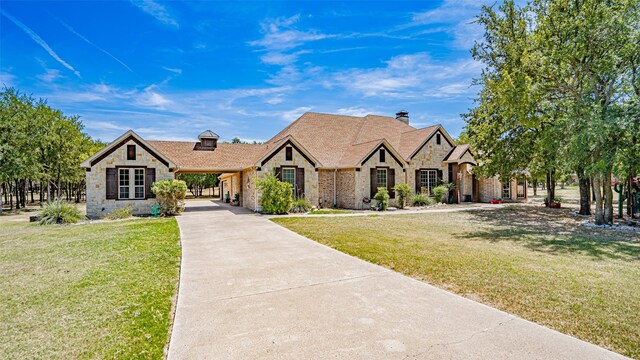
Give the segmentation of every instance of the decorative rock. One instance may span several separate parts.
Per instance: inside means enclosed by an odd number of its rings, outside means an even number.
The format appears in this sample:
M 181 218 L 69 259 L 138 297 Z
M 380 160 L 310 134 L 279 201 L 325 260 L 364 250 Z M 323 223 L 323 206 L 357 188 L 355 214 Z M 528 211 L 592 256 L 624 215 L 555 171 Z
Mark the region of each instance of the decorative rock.
M 389 207 L 388 206 L 387 211 L 395 211 L 398 209 L 395 207 Z

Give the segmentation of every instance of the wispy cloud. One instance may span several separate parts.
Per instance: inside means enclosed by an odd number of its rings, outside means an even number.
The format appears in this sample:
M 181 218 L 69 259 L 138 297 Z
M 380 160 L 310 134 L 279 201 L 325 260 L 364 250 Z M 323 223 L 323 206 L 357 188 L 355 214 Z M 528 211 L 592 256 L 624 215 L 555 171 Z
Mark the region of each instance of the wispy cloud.
M 180 27 L 179 24 L 168 7 L 157 2 L 153 0 L 131 0 L 132 4 L 153 17 L 164 25 L 177 29 Z
M 367 97 L 387 97 L 403 99 L 430 97 L 455 97 L 469 92 L 472 78 L 480 73 L 481 66 L 473 60 L 464 60 L 451 63 L 443 63 L 434 61 L 426 52 L 396 56 L 385 62 L 385 66 L 368 69 L 355 68 L 340 72 L 335 75 L 332 83 L 345 88 L 359 95 Z
M 56 20 L 68 30 L 93 47 L 107 55 L 114 60 L 120 64 L 128 70 L 133 73 L 133 70 L 129 66 L 119 59 L 106 50 L 99 46 L 94 43 L 81 34 L 76 31 L 69 25 L 60 19 L 56 17 Z
M 73 67 L 68 63 L 58 56 L 54 50 L 37 34 L 34 31 L 4 10 L 0 9 L 0 13 L 6 17 L 27 34 L 51 56 L 58 62 L 65 67 L 74 73 L 76 76 L 81 77 L 80 73 Z
M 178 75 L 182 74 L 183 70 L 179 68 L 172 68 L 163 66 L 162 68 L 165 70 L 175 74 Z
M 62 77 L 59 70 L 57 69 L 47 69 L 46 68 L 45 73 L 36 76 L 39 78 L 39 79 L 47 83 L 52 83 L 58 79 Z
M 15 76 L 14 75 L 9 73 L 2 70 L 0 73 L 0 86 L 4 86 L 9 87 L 13 86 L 14 80 L 15 80 Z
M 362 107 L 349 107 L 347 108 L 340 108 L 336 110 L 336 114 L 361 117 L 370 114 L 374 114 L 377 112 L 375 111 L 370 111 Z

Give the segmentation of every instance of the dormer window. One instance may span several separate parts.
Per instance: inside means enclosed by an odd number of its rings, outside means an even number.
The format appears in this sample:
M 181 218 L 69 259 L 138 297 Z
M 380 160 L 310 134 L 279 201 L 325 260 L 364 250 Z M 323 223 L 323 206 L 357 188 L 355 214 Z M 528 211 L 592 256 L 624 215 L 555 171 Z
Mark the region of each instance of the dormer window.
M 214 145 L 214 140 L 212 139 L 203 139 L 202 141 L 202 145 L 205 147 L 213 147 Z

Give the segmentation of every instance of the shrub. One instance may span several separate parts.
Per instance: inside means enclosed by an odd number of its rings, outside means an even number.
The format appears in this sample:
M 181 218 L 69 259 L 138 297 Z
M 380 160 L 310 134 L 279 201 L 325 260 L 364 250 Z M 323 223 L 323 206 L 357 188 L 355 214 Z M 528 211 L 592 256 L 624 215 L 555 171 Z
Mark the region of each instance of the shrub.
M 413 206 L 421 206 L 432 205 L 435 201 L 429 197 L 425 194 L 419 193 L 416 194 L 415 193 L 411 199 L 411 202 Z
M 40 224 L 44 225 L 57 224 L 64 224 L 77 223 L 82 216 L 80 210 L 75 206 L 71 204 L 65 203 L 59 200 L 46 204 L 40 214 Z
M 388 192 L 386 188 L 380 187 L 379 189 L 378 187 L 378 192 L 374 195 L 374 199 L 376 202 L 376 208 L 381 211 L 383 211 L 387 209 L 389 204 L 389 199 L 390 197 Z
M 291 208 L 288 212 L 295 213 L 305 213 L 310 211 L 312 207 L 311 203 L 305 199 L 304 198 L 300 198 L 293 201 Z
M 105 218 L 111 220 L 124 219 L 132 216 L 133 208 L 129 205 L 126 206 L 118 209 L 117 209 L 111 212 L 105 216 Z
M 411 189 L 408 184 L 405 183 L 395 184 L 394 189 L 398 197 L 397 206 L 398 208 L 402 209 L 408 201 L 409 195 L 411 193 Z
M 439 185 L 441 186 L 434 187 L 432 190 L 433 196 L 436 203 L 440 203 L 443 202 L 444 197 L 448 194 L 448 187 L 445 185 Z
M 262 211 L 268 214 L 285 214 L 292 208 L 293 200 L 292 185 L 287 182 L 281 182 L 274 174 L 267 174 L 261 179 L 257 180 L 256 185 L 261 191 L 260 206 L 261 204 Z
M 180 212 L 184 210 L 184 200 L 186 195 L 187 189 L 186 183 L 181 180 L 163 180 L 154 183 L 152 187 L 152 192 L 156 195 L 161 214 L 165 216 L 170 216 L 179 214 Z

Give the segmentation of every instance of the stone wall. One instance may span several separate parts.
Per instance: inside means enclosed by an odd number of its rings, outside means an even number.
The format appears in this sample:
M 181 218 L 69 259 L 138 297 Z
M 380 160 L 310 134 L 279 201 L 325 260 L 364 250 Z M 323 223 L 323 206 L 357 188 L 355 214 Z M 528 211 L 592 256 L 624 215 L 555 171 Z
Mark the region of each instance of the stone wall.
M 480 200 L 482 202 L 488 202 L 495 198 L 502 198 L 502 184 L 497 176 L 490 178 L 479 178 Z M 511 192 L 509 198 L 503 198 L 503 200 L 508 201 L 519 201 L 524 200 L 527 198 L 517 198 L 517 179 L 513 177 L 510 181 Z M 526 195 L 526 187 L 527 185 L 525 180 L 525 197 Z
M 355 185 L 356 189 L 355 194 L 355 209 L 368 209 L 374 201 L 371 199 L 371 203 L 367 204 L 363 202 L 364 197 L 371 198 L 370 190 L 370 169 L 374 168 L 383 167 L 391 169 L 395 169 L 395 185 L 405 181 L 405 174 L 401 165 L 396 162 L 388 151 L 385 150 L 385 161 L 380 163 L 379 148 L 370 159 L 362 166 L 360 171 L 356 172 L 355 177 Z M 396 198 L 389 200 L 390 206 L 396 206 Z
M 441 135 L 441 144 L 437 145 L 437 136 L 434 135 L 410 161 L 407 170 L 407 184 L 413 189 L 415 189 L 415 170 L 424 169 L 438 169 L 442 171 L 442 177 L 443 181 L 448 182 L 449 177 L 448 168 L 448 164 L 443 163 L 444 158 L 449 154 L 453 147 L 448 143 L 444 135 Z
M 313 165 L 306 160 L 303 155 L 298 152 L 294 147 L 292 150 L 292 160 L 287 162 L 285 148 L 282 148 L 279 152 L 274 155 L 267 163 L 263 165 L 256 175 L 260 176 L 266 173 L 275 173 L 275 169 L 281 166 L 301 167 L 305 169 L 305 198 L 310 202 L 312 206 L 318 206 L 319 191 L 318 190 L 318 172 Z
M 87 193 L 87 216 L 95 218 L 103 216 L 119 208 L 131 206 L 133 213 L 137 215 L 148 214 L 152 211 L 149 207 L 156 204 L 156 199 L 126 200 L 106 200 L 106 169 L 121 166 L 138 166 L 156 169 L 156 181 L 159 181 L 174 178 L 174 174 L 168 168 L 152 155 L 131 140 L 118 148 L 106 157 L 91 167 L 90 171 L 86 173 Z M 136 145 L 136 160 L 127 160 L 127 145 Z
M 241 198 L 242 200 L 242 205 L 246 208 L 256 211 L 259 205 L 258 203 L 256 183 L 257 173 L 256 168 L 252 168 L 242 171 L 242 183 L 243 181 Z

